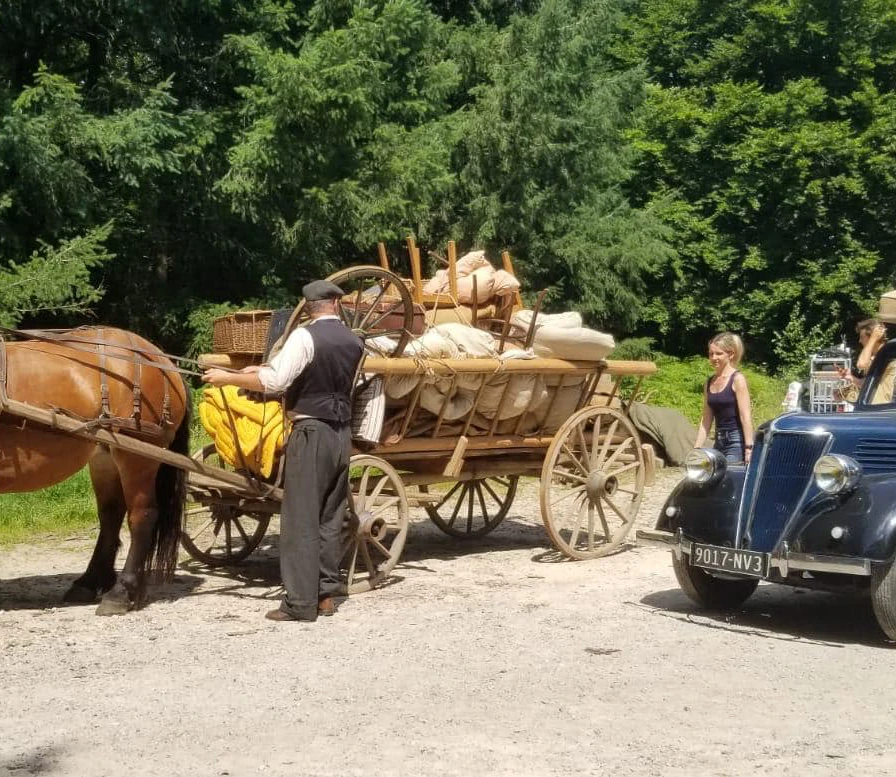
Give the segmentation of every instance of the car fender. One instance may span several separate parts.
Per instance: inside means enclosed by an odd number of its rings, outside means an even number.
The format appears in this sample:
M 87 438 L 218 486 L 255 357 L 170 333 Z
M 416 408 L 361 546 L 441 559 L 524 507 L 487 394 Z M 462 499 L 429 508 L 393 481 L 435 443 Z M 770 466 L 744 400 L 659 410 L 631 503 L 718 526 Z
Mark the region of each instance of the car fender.
M 738 513 L 744 481 L 745 471 L 743 467 L 729 467 L 715 483 L 698 484 L 686 478 L 676 485 L 664 504 L 656 524 L 656 530 L 676 532 L 680 528 L 685 537 L 704 543 L 725 546 L 733 545 L 737 532 Z
M 790 549 L 796 552 L 860 557 L 878 561 L 888 561 L 896 557 L 896 477 L 888 473 L 863 477 L 857 487 L 849 493 L 833 495 L 821 493 L 810 499 L 787 533 Z

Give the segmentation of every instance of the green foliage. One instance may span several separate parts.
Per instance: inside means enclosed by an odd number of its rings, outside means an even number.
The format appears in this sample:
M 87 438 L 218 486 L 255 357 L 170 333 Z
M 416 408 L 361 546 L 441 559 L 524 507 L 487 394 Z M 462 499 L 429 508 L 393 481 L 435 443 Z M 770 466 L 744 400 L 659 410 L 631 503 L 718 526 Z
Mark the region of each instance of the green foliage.
M 705 357 L 691 357 L 682 359 L 660 354 L 656 359 L 658 370 L 656 374 L 645 379 L 641 386 L 648 404 L 675 408 L 684 414 L 696 426 L 700 420 L 703 403 L 703 392 L 706 380 L 713 373 Z M 787 380 L 768 375 L 761 369 L 743 364 L 740 368 L 747 381 L 751 397 L 754 425 L 756 426 L 781 414 L 783 401 L 787 388 Z
M 188 318 L 188 329 L 192 336 L 187 347 L 187 355 L 194 359 L 204 353 L 211 353 L 213 349 L 213 328 L 214 320 L 233 311 L 235 306 L 228 302 L 221 303 L 202 303 L 195 306 L 190 312 Z
M 251 83 L 241 88 L 243 130 L 228 153 L 229 169 L 216 187 L 238 215 L 272 234 L 274 254 L 270 257 L 277 281 L 295 290 L 310 277 L 347 265 L 380 238 L 403 236 L 409 230 L 417 232 L 450 202 L 454 180 L 449 166 L 455 126 L 449 103 L 460 81 L 457 67 L 443 52 L 448 48 L 447 28 L 418 0 L 395 0 L 381 4 L 347 3 L 345 23 L 306 34 L 300 45 L 287 48 L 273 47 L 256 35 L 232 36 L 227 49 L 251 74 Z
M 896 9 L 889 0 L 858 0 L 848 3 L 680 0 L 482 0 L 464 4 L 418 0 L 232 0 L 80 2 L 0 0 L 0 274 L 9 288 L 0 297 L 2 320 L 55 325 L 79 322 L 88 307 L 103 321 L 136 329 L 174 351 L 200 347 L 207 306 L 262 300 L 267 307 L 292 301 L 307 278 L 371 258 L 376 240 L 398 241 L 412 231 L 425 248 L 443 247 L 448 238 L 512 252 L 529 294 L 546 288 L 548 308 L 578 308 L 591 323 L 620 335 L 652 338 L 659 350 L 680 355 L 701 351 L 708 335 L 725 328 L 743 333 L 751 359 L 779 370 L 803 358 L 802 349 L 851 329 L 852 320 L 873 310 L 877 295 L 896 281 L 896 229 L 891 215 L 896 175 Z
M 649 287 L 655 300 L 650 315 L 663 349 L 687 353 L 714 331 L 729 329 L 742 332 L 754 357 L 777 368 L 794 357 L 788 349 L 798 340 L 802 345 L 845 328 L 843 323 L 861 315 L 881 291 L 893 285 L 896 236 L 889 204 L 894 199 L 894 62 L 896 58 L 896 11 L 891 4 L 870 0 L 844 4 L 823 4 L 802 0 L 774 6 L 760 0 L 735 0 L 725 5 L 689 0 L 642 0 L 629 24 L 628 46 L 619 47 L 623 59 L 646 60 L 655 84 L 632 141 L 644 153 L 636 188 L 673 230 L 676 255 Z M 802 320 L 795 324 L 793 313 L 798 304 Z
M 826 348 L 830 348 L 836 341 L 837 332 L 825 331 L 820 323 L 808 328 L 800 306 L 796 303 L 792 316 L 781 331 L 775 333 L 773 346 L 779 362 L 779 375 L 805 375 L 810 355 Z
M 489 60 L 488 81 L 475 90 L 476 101 L 469 114 L 459 152 L 461 160 L 462 201 L 468 203 L 461 230 L 492 246 L 510 248 L 530 289 L 548 288 L 548 303 L 556 308 L 575 307 L 591 320 L 613 331 L 629 331 L 642 315 L 646 276 L 659 271 L 667 257 L 666 234 L 650 209 L 631 209 L 623 189 L 635 161 L 634 148 L 623 138 L 635 108 L 643 101 L 644 75 L 638 67 L 619 68 L 606 55 L 620 22 L 619 6 L 606 0 L 545 0 L 531 16 L 519 15 L 498 36 Z
M 131 259 L 140 234 L 145 231 L 145 211 L 161 192 L 146 196 L 155 181 L 178 171 L 182 156 L 176 147 L 182 136 L 167 82 L 147 89 L 142 102 L 99 118 L 84 109 L 81 89 L 69 80 L 40 66 L 33 85 L 25 88 L 12 103 L 0 126 L 0 276 L 5 282 L 0 293 L 0 314 L 6 322 L 38 317 L 45 311 L 71 319 L 103 297 L 98 271 L 101 267 L 113 276 L 116 255 Z M 132 286 L 114 289 L 126 297 L 134 291 Z M 130 269 L 131 284 L 139 276 Z
M 609 357 L 610 359 L 615 360 L 650 361 L 654 360 L 656 357 L 653 340 L 649 338 L 627 338 L 618 343 Z
M 89 231 L 86 235 L 67 240 L 55 247 L 42 244 L 23 264 L 9 263 L 7 268 L 0 267 L 0 325 L 11 327 L 16 325 L 25 317 L 37 315 L 42 312 L 83 311 L 100 298 L 101 291 L 91 283 L 90 271 L 106 262 L 111 256 L 103 247 L 111 230 L 111 222 Z

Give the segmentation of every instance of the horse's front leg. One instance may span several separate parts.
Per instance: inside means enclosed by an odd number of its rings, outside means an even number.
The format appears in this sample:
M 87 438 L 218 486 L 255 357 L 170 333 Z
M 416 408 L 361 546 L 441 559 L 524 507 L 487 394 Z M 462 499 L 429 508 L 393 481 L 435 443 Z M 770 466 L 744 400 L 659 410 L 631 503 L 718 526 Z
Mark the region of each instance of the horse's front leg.
M 89 461 L 89 471 L 96 499 L 100 528 L 98 539 L 89 564 L 84 574 L 74 581 L 64 596 L 64 601 L 71 603 L 94 603 L 98 596 L 112 588 L 116 581 L 114 563 L 120 543 L 120 532 L 123 519 L 127 509 L 117 468 L 108 449 L 100 448 Z
M 103 596 L 97 611 L 97 615 L 110 615 L 123 614 L 141 605 L 145 594 L 145 576 L 154 544 L 154 533 L 158 516 L 155 487 L 158 464 L 144 459 L 115 452 L 115 456 L 121 478 L 123 493 L 127 506 L 130 535 L 130 545 L 125 563 L 114 584 Z

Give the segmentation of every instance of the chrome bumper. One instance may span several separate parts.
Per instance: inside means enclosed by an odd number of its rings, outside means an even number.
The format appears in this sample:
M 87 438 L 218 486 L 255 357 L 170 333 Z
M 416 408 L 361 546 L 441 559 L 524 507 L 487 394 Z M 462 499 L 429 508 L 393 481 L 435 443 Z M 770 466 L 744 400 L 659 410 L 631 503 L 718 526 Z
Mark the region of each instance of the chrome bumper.
M 872 560 L 865 558 L 854 558 L 826 555 L 791 552 L 786 542 L 767 556 L 769 570 L 776 569 L 781 576 L 785 577 L 792 571 L 824 572 L 860 576 L 871 576 Z M 671 546 L 672 550 L 680 558 L 682 554 L 690 556 L 693 542 L 684 538 L 681 531 L 672 532 L 657 530 L 637 530 L 636 535 L 639 540 Z

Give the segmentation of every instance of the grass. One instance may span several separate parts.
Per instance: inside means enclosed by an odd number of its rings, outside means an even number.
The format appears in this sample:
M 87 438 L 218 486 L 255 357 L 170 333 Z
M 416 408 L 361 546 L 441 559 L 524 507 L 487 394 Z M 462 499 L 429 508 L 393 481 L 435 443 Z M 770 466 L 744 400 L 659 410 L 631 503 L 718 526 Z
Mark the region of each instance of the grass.
M 713 372 L 706 357 L 692 357 L 685 360 L 660 355 L 656 360 L 658 371 L 655 375 L 645 379 L 641 386 L 648 403 L 678 409 L 695 425 L 699 422 L 702 410 L 703 390 L 706 380 Z M 782 409 L 781 403 L 785 395 L 788 383 L 787 379 L 771 377 L 747 364 L 739 367 L 747 380 L 751 396 L 754 425 L 758 425 L 781 414 Z
M 95 501 L 87 467 L 66 481 L 39 491 L 16 494 L 0 494 L 0 547 L 31 540 L 41 536 L 51 537 L 95 531 L 98 527 Z M 198 412 L 194 412 L 191 419 L 191 452 L 211 441 L 200 421 Z M 194 409 L 200 393 L 193 391 Z
M 88 473 L 85 467 L 73 477 L 61 483 L 43 490 L 18 494 L 0 494 L 0 546 L 27 541 L 39 536 L 56 536 L 89 531 L 97 527 L 96 507 Z
M 89 531 L 96 527 L 95 502 L 86 468 L 68 481 L 38 492 L 0 495 L 0 546 L 26 541 L 44 535 L 54 536 Z M 701 414 L 703 384 L 712 371 L 705 357 L 694 357 L 682 360 L 660 355 L 656 360 L 658 373 L 644 380 L 642 386 L 647 403 L 679 409 L 695 426 Z M 742 369 L 750 387 L 754 420 L 757 425 L 780 414 L 782 400 L 786 392 L 787 380 L 770 377 L 746 364 Z M 191 431 L 191 448 L 195 451 L 210 440 L 198 420 L 198 413 L 194 413 Z

